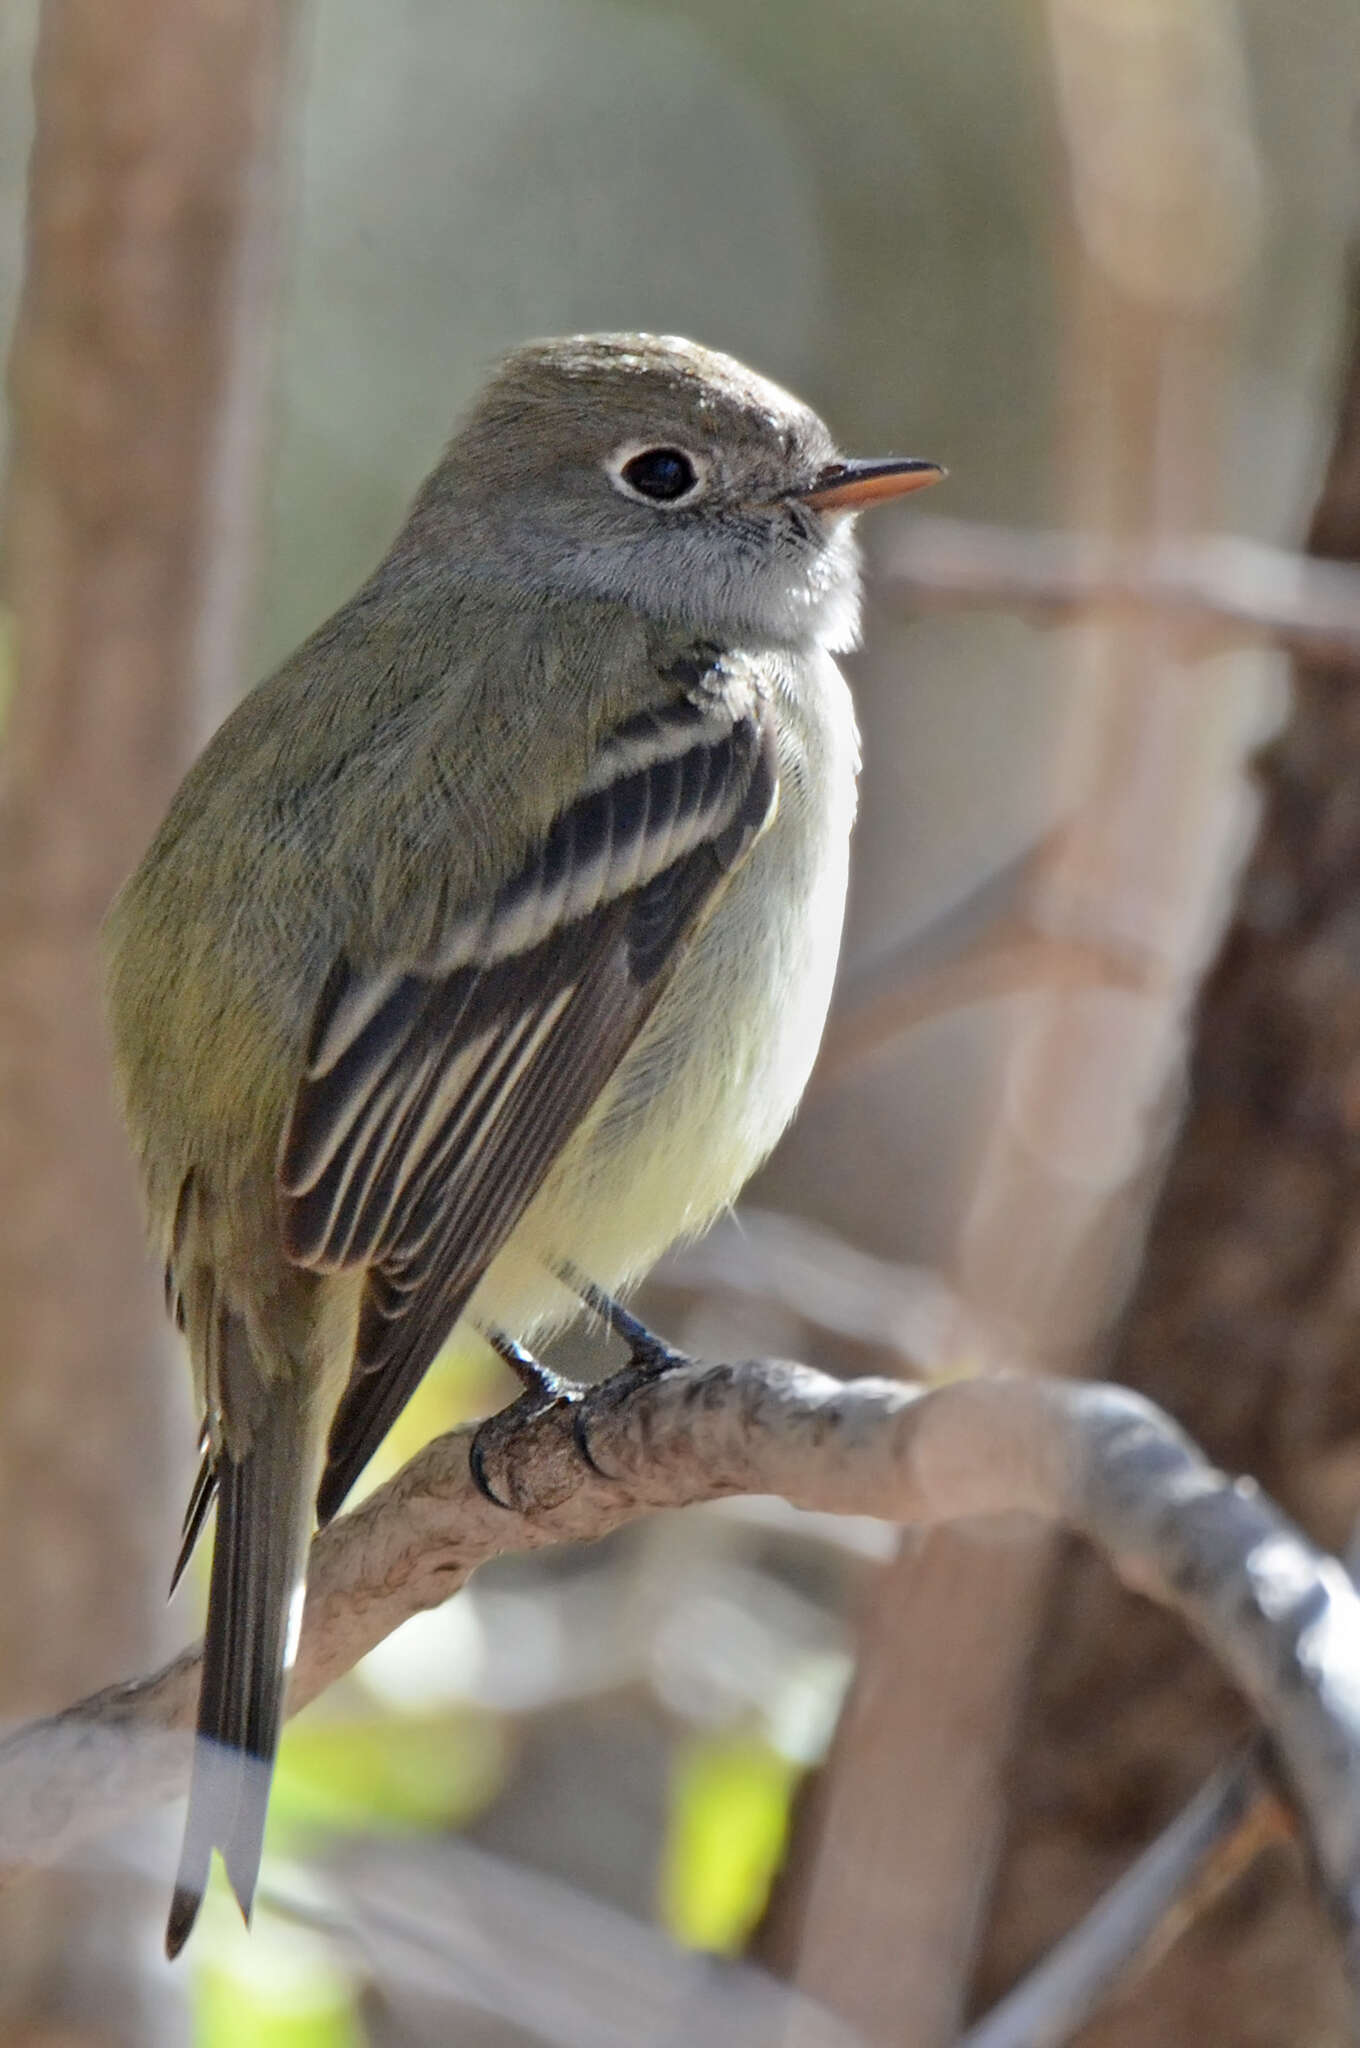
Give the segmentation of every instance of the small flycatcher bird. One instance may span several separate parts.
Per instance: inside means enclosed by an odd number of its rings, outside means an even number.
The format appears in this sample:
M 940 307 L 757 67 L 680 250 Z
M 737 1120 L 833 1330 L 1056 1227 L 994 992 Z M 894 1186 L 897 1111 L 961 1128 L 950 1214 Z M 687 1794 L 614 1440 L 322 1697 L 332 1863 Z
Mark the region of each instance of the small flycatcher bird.
M 454 1326 L 465 1322 L 513 1355 L 577 1313 L 584 1279 L 612 1295 L 727 1206 L 785 1129 L 808 1079 L 828 1006 L 841 929 L 859 747 L 852 705 L 832 655 L 855 644 L 860 606 L 853 514 L 943 475 L 921 459 L 846 460 L 812 411 L 736 361 L 683 340 L 627 334 L 540 341 L 505 360 L 422 488 L 390 552 L 365 585 L 229 717 L 191 771 L 107 923 L 108 985 L 117 1075 L 170 1305 L 186 1336 L 204 1422 L 204 1460 L 189 1505 L 181 1567 L 215 1497 L 217 1510 L 193 1782 L 166 1947 L 176 1954 L 193 1926 L 215 1846 L 248 1916 L 313 1523 L 332 1517 Z

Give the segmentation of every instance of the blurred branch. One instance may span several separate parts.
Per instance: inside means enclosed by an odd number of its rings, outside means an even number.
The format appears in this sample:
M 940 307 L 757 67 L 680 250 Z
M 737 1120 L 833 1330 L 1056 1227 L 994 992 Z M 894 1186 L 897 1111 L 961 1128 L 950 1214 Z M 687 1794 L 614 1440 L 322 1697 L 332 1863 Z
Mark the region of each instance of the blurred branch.
M 198 740 L 234 696 L 247 617 L 277 225 L 275 177 L 287 84 L 287 0 L 45 0 L 39 20 L 24 286 L 10 367 L 14 451 L 5 508 L 5 568 L 20 670 L 6 726 L 0 806 L 0 1295 L 6 1340 L 0 1374 L 6 1427 L 0 1437 L 0 1710 L 12 1718 L 85 1687 L 96 1674 L 164 1653 L 165 1612 L 150 1590 L 175 1480 L 174 1409 L 165 1398 L 163 1322 L 144 1248 L 128 1150 L 113 1113 L 98 988 L 97 929 L 111 897 L 145 844 Z M 110 1885 L 76 1898 L 67 1885 L 0 1914 L 0 2022 L 82 2029 L 93 2039 L 163 2039 L 172 2030 L 131 1916 L 145 1907 Z
M 1030 847 L 898 945 L 850 967 L 839 979 L 836 998 L 808 1092 L 816 1097 L 919 1023 L 975 1003 L 996 1000 L 1023 990 L 1070 991 L 1105 987 L 1157 994 L 1166 989 L 1163 963 L 1117 931 L 1097 939 L 1045 929 L 1042 884 L 1046 869 L 1063 855 L 1064 835 L 1061 826 Z
M 1060 1939 L 1027 1976 L 968 2031 L 958 2048 L 1063 2048 L 1121 1985 L 1144 1975 L 1266 1848 L 1288 1837 L 1292 1826 L 1270 1774 L 1268 1753 L 1259 1739 L 1216 1770 L 1211 1778 L 1071 1932 Z M 1345 1563 L 1353 1578 L 1360 1558 L 1360 1527 L 1353 1527 Z
M 461 2042 L 471 2014 L 493 2016 L 526 2037 L 561 2048 L 658 2048 L 701 2041 L 714 2048 L 865 2048 L 854 2030 L 753 1968 L 680 1948 L 662 1930 L 583 1891 L 459 1841 L 384 1843 L 366 1839 L 329 1857 L 319 1880 L 340 1906 L 320 1913 L 266 1882 L 261 1901 L 344 1942 L 389 2011 L 411 2019 L 413 2039 Z
M 954 985 L 1027 987 L 1005 1018 L 1007 1044 L 947 1277 L 993 1346 L 973 1355 L 1045 1369 L 1086 1366 L 1129 1284 L 1178 1099 L 1190 1002 L 1218 933 L 1251 810 L 1244 769 L 1268 698 L 1252 654 L 1216 661 L 1212 688 L 1199 665 L 1224 629 L 1185 604 L 1130 602 L 1125 585 L 1160 564 L 1164 586 L 1196 536 L 1218 525 L 1229 336 L 1260 228 L 1259 176 L 1235 10 L 1226 0 L 1148 0 L 1133 10 L 1098 0 L 1047 0 L 1043 11 L 1068 182 L 1057 268 L 1063 343 L 1056 375 L 1065 443 L 1060 484 L 1066 525 L 1100 537 L 1076 555 L 1040 538 L 1038 564 L 1016 536 L 965 579 L 957 528 L 921 570 L 932 532 L 904 536 L 895 566 L 903 598 L 936 581 L 1052 600 L 1055 580 L 1081 625 L 1057 650 L 1067 684 L 1052 803 L 1064 826 L 1016 892 L 1010 961 L 994 939 L 952 965 Z M 991 1546 L 965 1529 L 946 1529 L 900 1560 L 863 1636 L 861 1662 L 819 1791 L 805 1801 L 756 1952 L 882 2047 L 942 2048 L 957 2039 L 1008 1812 L 1009 1754 L 1048 1578 L 1047 1532 L 1025 1532 L 1007 1545 L 1003 1571 Z M 859 1022 L 870 1048 L 894 1023 L 891 995 Z M 842 1058 L 859 1051 L 840 1025 Z
M 1117 1375 L 1172 1409 L 1223 1461 L 1248 1466 L 1319 1528 L 1337 1533 L 1357 1500 L 1354 1251 L 1360 1218 L 1354 1082 L 1360 1043 L 1353 947 L 1360 871 L 1360 657 L 1298 661 L 1288 724 L 1256 765 L 1265 814 L 1236 917 L 1196 1017 L 1191 1105 L 1151 1229 L 1146 1259 L 1113 1362 Z M 1239 1712 L 1185 1642 L 1106 1588 L 1098 1591 L 1082 1561 L 1068 1560 L 1038 1655 L 1045 1677 L 1021 1734 L 1010 1776 L 1015 1817 L 984 1981 L 989 1991 L 1010 1983 L 1029 1958 L 1051 1952 L 1034 1975 L 1046 1979 L 1055 1940 L 1144 1830 L 1146 1815 L 1181 1797 L 1187 1776 L 1238 1732 Z M 1287 2048 L 1300 2041 L 1351 2040 L 1355 2014 L 1293 1857 L 1274 1855 L 1179 1960 L 1129 1996 L 1109 2029 L 1122 2040 L 1181 2041 L 1200 2027 L 1209 1984 L 1214 2034 Z M 1360 564 L 1360 271 L 1352 260 L 1337 354 L 1340 377 L 1333 441 L 1307 543 L 1314 557 Z M 1250 1854 L 1266 1801 L 1259 1799 L 1223 1855 Z M 1094 1783 L 1138 1788 L 1134 1798 L 1088 1796 Z M 1042 2029 L 994 2037 L 1043 2044 Z M 1106 1717 L 1090 1705 L 1096 1694 L 1119 1707 Z M 1197 1901 L 1178 1901 L 1178 1932 Z M 1075 1953 L 1092 1929 L 1090 1919 L 1072 1936 Z M 1013 1997 L 1031 2015 L 1024 1983 Z
M 289 1706 L 297 1712 L 409 1616 L 441 1603 L 490 1557 L 593 1539 L 654 1510 L 744 1493 L 778 1493 L 797 1506 L 931 1527 L 962 1517 L 1024 1511 L 1081 1531 L 1127 1583 L 1182 1615 L 1251 1697 L 1275 1739 L 1335 1909 L 1349 1931 L 1360 1908 L 1360 1602 L 1341 1566 L 1316 1552 L 1255 1489 L 1217 1474 L 1169 1420 L 1141 1398 L 1116 1387 L 1021 1379 L 974 1379 L 927 1391 L 873 1378 L 842 1384 L 801 1365 L 753 1360 L 738 1366 L 689 1364 L 654 1381 L 623 1372 L 576 1401 L 508 1409 L 486 1441 L 488 1470 L 506 1508 L 479 1492 L 470 1471 L 466 1430 L 439 1437 L 382 1489 L 319 1535 L 312 1554 L 306 1613 Z M 11 1866 L 50 1860 L 145 1804 L 174 1795 L 185 1783 L 200 1657 L 194 1648 L 148 1679 L 112 1689 L 14 1733 L 0 1747 L 0 1856 Z
M 958 1353 L 949 1349 L 963 1323 L 963 1305 L 941 1276 L 930 1268 L 883 1260 L 861 1250 L 828 1229 L 792 1215 L 743 1205 L 736 1213 L 720 1220 L 699 1240 L 669 1253 L 652 1274 L 650 1285 L 710 1300 L 714 1296 L 766 1304 L 795 1317 L 805 1329 L 836 1335 L 900 1361 L 903 1378 L 914 1378 L 938 1368 L 957 1371 Z
M 1270 643 L 1317 661 L 1353 662 L 1360 653 L 1360 572 L 1346 564 L 1325 562 L 1239 536 L 1196 533 L 1124 543 L 1091 533 L 1043 532 L 920 516 L 904 525 L 894 545 L 878 560 L 876 593 L 918 608 L 997 607 L 1059 618 L 1097 606 L 1106 611 L 1158 611 L 1190 626 L 1201 624 L 1217 644 Z
M 1022 1982 L 969 2031 L 958 2048 L 1063 2048 L 1130 1975 L 1150 1968 L 1211 1898 L 1235 1881 L 1268 1841 L 1278 1840 L 1288 1822 L 1262 1771 L 1263 1757 L 1255 1751 L 1220 1769 L 1071 1934 L 1065 1936 Z

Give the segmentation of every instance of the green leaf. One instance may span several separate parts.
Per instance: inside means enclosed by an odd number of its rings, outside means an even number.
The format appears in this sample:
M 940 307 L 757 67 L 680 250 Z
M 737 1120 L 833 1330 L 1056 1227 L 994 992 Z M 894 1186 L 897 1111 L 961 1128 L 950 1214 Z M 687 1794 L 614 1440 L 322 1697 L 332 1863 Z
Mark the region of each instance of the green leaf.
M 738 1953 L 761 1915 L 787 1839 L 792 1795 L 801 1774 L 800 1768 L 757 1737 L 724 1735 L 691 1741 L 680 1750 L 672 1770 L 669 1825 L 662 1863 L 660 1909 L 662 1922 L 677 1940 L 689 1946 L 726 1953 Z

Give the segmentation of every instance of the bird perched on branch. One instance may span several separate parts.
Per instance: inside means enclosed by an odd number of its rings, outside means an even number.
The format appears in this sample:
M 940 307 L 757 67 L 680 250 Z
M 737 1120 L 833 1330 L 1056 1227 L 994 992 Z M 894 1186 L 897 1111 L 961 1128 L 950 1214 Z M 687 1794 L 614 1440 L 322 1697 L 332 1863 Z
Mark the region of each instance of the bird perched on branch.
M 166 1946 L 177 1953 L 193 1924 L 216 1846 L 243 1911 L 249 1912 L 314 1520 L 332 1517 L 455 1324 L 478 1329 L 534 1383 L 529 1344 L 628 1283 L 729 1203 L 789 1122 L 809 1074 L 828 1006 L 841 928 L 858 756 L 854 711 L 832 655 L 857 639 L 859 600 L 853 514 L 942 474 L 922 460 L 847 461 L 812 411 L 735 361 L 681 340 L 622 334 L 534 343 L 506 359 L 422 488 L 389 554 L 358 593 L 235 710 L 191 771 L 108 921 L 108 984 L 118 1079 L 171 1307 L 186 1336 L 204 1421 L 204 1460 L 189 1505 L 181 1567 L 215 1497 L 217 1510 L 193 1784 Z

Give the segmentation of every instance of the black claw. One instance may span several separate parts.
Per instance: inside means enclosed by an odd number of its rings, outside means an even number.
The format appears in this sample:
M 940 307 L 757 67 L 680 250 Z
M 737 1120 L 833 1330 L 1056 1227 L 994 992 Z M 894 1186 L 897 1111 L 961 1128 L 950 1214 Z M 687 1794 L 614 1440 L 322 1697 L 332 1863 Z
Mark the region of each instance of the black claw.
M 618 1478 L 599 1463 L 590 1444 L 591 1414 L 604 1405 L 613 1406 L 628 1399 L 633 1392 L 671 1371 L 690 1366 L 692 1360 L 660 1339 L 638 1318 L 573 1267 L 565 1265 L 559 1269 L 560 1276 L 590 1310 L 600 1316 L 609 1331 L 616 1331 L 628 1347 L 629 1362 L 590 1390 L 590 1397 L 573 1418 L 574 1441 L 584 1463 L 598 1476 L 607 1480 Z
M 488 1455 L 502 1450 L 520 1429 L 548 1410 L 568 1405 L 580 1407 L 586 1390 L 575 1382 L 542 1365 L 526 1348 L 497 1328 L 485 1332 L 493 1349 L 515 1374 L 525 1391 L 519 1398 L 483 1421 L 474 1435 L 468 1454 L 470 1472 L 478 1489 L 493 1505 L 513 1511 L 514 1504 L 495 1490 L 488 1473 Z
M 564 1262 L 557 1270 L 562 1280 L 628 1347 L 629 1363 L 589 1389 L 545 1367 L 525 1347 L 498 1328 L 486 1328 L 487 1341 L 525 1389 L 520 1398 L 481 1423 L 469 1448 L 469 1468 L 480 1493 L 496 1506 L 514 1511 L 514 1503 L 503 1496 L 491 1482 L 490 1470 L 519 1430 L 549 1409 L 571 1405 L 573 1438 L 582 1461 L 601 1479 L 615 1478 L 595 1459 L 588 1436 L 592 1402 L 614 1404 L 667 1372 L 689 1366 L 692 1361 L 652 1333 L 643 1322 L 574 1267 Z
M 470 1473 L 476 1486 L 483 1496 L 494 1505 L 509 1510 L 512 1505 L 496 1492 L 487 1477 L 483 1439 L 488 1423 L 483 1423 L 474 1436 L 468 1452 Z
M 573 1439 L 577 1450 L 583 1462 L 596 1476 L 607 1480 L 614 1477 L 598 1464 L 591 1447 L 588 1427 L 589 1407 L 584 1402 L 576 1411 L 573 1417 Z

